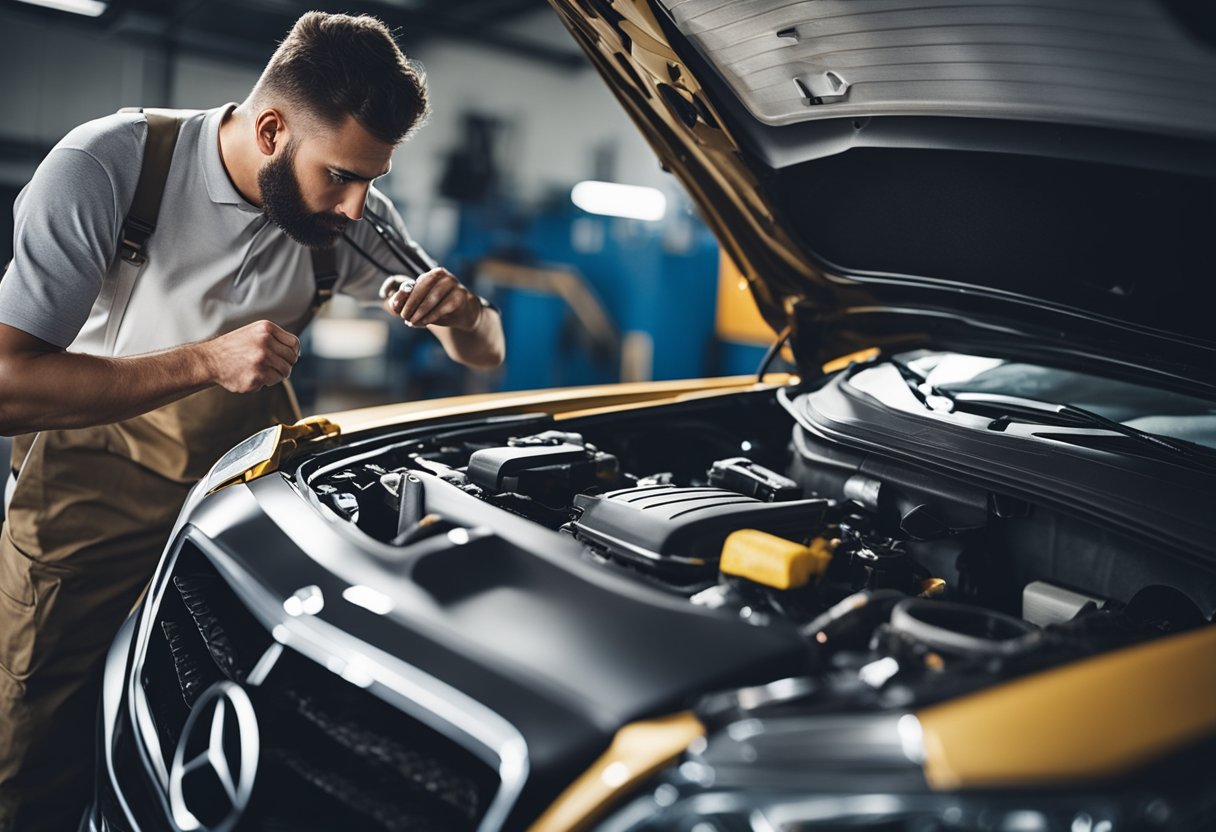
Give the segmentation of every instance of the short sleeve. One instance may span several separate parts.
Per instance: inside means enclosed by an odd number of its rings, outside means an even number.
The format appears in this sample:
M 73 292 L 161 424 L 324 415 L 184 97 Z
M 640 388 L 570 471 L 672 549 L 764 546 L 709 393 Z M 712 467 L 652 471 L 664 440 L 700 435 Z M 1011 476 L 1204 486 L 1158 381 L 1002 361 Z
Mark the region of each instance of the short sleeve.
M 335 291 L 368 303 L 379 303 L 378 291 L 385 278 L 392 274 L 415 276 L 420 271 L 407 267 L 394 253 L 392 249 L 375 230 L 373 223 L 377 218 L 394 229 L 399 237 L 398 245 L 403 246 L 429 269 L 437 265 L 435 260 L 410 237 L 399 214 L 388 198 L 374 188 L 370 188 L 363 219 L 350 225 L 345 236 L 349 237 L 338 242 L 339 281 Z
M 83 149 L 61 146 L 50 151 L 14 204 L 14 257 L 0 283 L 0 321 L 63 348 L 71 344 L 86 322 L 114 254 L 120 222 L 115 188 L 109 173 L 91 153 Z

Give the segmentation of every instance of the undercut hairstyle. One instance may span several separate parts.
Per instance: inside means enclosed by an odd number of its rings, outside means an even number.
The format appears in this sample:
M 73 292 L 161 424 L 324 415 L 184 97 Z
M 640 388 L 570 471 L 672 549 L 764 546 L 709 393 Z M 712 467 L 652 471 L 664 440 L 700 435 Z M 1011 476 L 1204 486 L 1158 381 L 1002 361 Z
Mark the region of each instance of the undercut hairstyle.
M 404 56 L 386 25 L 370 15 L 331 14 L 313 11 L 302 15 L 272 56 L 249 98 L 257 107 L 283 102 L 293 110 L 315 117 L 328 126 L 338 126 L 349 115 L 378 140 L 391 145 L 400 144 L 425 122 L 430 112 L 426 81 L 423 70 Z

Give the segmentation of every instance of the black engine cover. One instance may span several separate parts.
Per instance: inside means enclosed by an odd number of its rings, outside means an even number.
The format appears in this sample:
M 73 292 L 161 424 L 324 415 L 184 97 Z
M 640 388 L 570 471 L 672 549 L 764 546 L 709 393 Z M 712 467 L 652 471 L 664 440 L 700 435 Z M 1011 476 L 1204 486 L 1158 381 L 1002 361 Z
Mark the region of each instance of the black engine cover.
M 821 522 L 827 504 L 825 500 L 814 499 L 769 503 L 732 491 L 711 487 L 644 486 L 613 491 L 600 495 L 578 495 L 573 504 L 582 512 L 573 525 L 576 535 L 613 553 L 637 562 L 658 567 L 704 570 L 716 567 L 725 538 L 736 529 L 752 528 L 796 540 L 810 538 Z

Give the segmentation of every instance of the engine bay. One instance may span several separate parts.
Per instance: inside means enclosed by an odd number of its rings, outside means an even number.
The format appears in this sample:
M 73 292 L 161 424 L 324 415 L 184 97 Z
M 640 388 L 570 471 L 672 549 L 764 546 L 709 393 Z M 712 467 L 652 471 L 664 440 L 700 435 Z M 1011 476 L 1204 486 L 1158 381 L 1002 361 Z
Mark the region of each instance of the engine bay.
M 402 556 L 446 535 L 465 535 L 475 508 L 459 519 L 427 506 L 425 480 L 439 479 L 481 504 L 490 505 L 578 542 L 582 560 L 716 615 L 734 616 L 758 627 L 794 627 L 803 641 L 817 704 L 885 707 L 933 702 L 1025 674 L 1208 623 L 1216 606 L 1216 575 L 1199 561 L 1177 558 L 1069 512 L 853 450 L 813 435 L 795 422 L 769 391 L 558 421 L 545 417 L 506 417 L 379 441 L 350 460 L 335 450 L 302 467 L 298 477 L 327 511 Z

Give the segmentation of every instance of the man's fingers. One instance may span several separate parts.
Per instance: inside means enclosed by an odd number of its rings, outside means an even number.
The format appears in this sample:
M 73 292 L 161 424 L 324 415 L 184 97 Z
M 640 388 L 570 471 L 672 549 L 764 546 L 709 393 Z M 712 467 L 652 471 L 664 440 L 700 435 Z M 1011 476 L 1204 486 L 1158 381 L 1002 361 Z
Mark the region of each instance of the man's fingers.
M 411 289 L 400 289 L 388 301 L 388 305 L 390 312 L 394 315 L 399 315 L 402 311 L 411 294 Z
M 455 278 L 443 269 L 435 269 L 420 276 L 415 283 L 408 299 L 400 314 L 404 320 L 409 321 L 413 319 L 419 306 L 428 295 L 440 285 Z
M 377 295 L 382 299 L 387 299 L 399 289 L 403 281 L 403 277 L 394 275 L 387 278 L 382 282 Z
M 292 367 L 292 363 L 276 355 L 268 354 L 263 362 L 265 367 L 275 374 L 273 379 L 267 379 L 267 383 L 272 384 L 282 380 L 290 375 Z
M 273 355 L 285 361 L 291 366 L 298 360 L 299 354 L 298 347 L 291 347 L 276 340 L 268 345 L 267 356 Z
M 267 346 L 263 353 L 263 360 L 275 359 L 279 361 L 285 361 L 288 367 L 294 364 L 300 356 L 297 352 L 286 344 L 275 341 L 265 345 Z M 255 356 L 250 356 L 250 358 L 255 358 Z
M 463 298 L 459 292 L 451 292 L 439 306 L 417 324 L 415 326 L 427 326 L 442 320 L 458 310 L 461 306 L 463 302 Z
M 406 321 L 410 318 L 419 304 L 428 292 L 432 284 L 438 276 L 433 272 L 428 272 L 417 280 L 399 311 L 399 315 Z
M 270 325 L 270 334 L 279 342 L 291 348 L 297 352 L 299 351 L 299 339 L 294 335 L 272 323 Z
M 417 306 L 414 312 L 406 321 L 413 326 L 421 326 L 424 319 L 449 298 L 455 290 L 455 286 L 445 282 L 434 286 Z
M 403 275 L 391 275 L 382 282 L 377 295 L 382 299 L 386 299 L 396 292 L 403 289 L 408 292 L 416 282 L 416 278 Z
M 443 268 L 436 268 L 398 287 L 394 284 L 399 279 L 395 276 L 384 281 L 381 287 L 381 294 L 384 299 L 384 308 L 391 314 L 398 316 L 408 325 L 414 327 L 429 326 L 458 312 L 467 300 L 467 292 L 457 278 Z
M 289 376 L 299 356 L 301 343 L 296 336 L 267 320 L 260 320 L 207 342 L 207 352 L 216 376 L 216 383 L 233 392 L 248 393 L 279 383 Z

